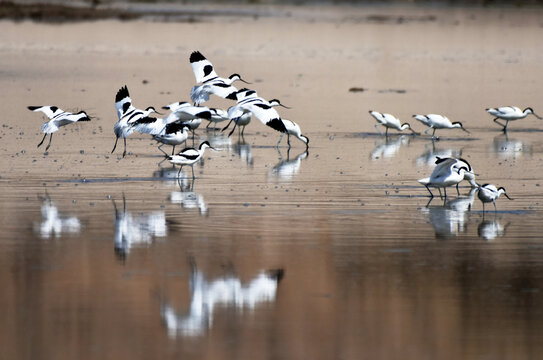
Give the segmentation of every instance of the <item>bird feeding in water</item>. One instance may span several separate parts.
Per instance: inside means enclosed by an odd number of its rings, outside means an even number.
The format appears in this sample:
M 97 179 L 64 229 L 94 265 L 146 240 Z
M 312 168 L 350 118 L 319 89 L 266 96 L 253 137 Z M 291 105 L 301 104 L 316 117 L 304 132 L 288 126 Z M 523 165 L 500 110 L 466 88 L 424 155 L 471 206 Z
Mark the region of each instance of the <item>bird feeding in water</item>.
M 42 125 L 42 132 L 44 132 L 44 135 L 41 141 L 37 146 L 39 148 L 43 143 L 47 135 L 50 134 L 48 145 L 46 147 L 46 152 L 51 145 L 52 137 L 54 132 L 58 131 L 60 127 L 73 123 L 80 121 L 90 121 L 91 119 L 85 111 L 80 111 L 76 113 L 65 112 L 56 106 L 28 106 L 29 110 L 37 112 L 43 112 L 50 120 Z
M 508 196 L 504 187 L 497 188 L 494 184 L 484 184 L 479 187 L 478 192 L 478 197 L 481 201 L 483 205 L 483 214 L 485 211 L 485 203 L 493 202 L 495 209 L 495 213 L 497 210 L 495 202 L 500 196 L 502 193 L 508 200 L 514 200 Z
M 226 78 L 222 78 L 217 75 L 211 62 L 204 57 L 198 50 L 191 53 L 189 60 L 195 76 L 196 82 L 202 85 L 197 85 L 192 88 L 190 93 L 191 99 L 195 104 L 200 104 L 209 100 L 210 94 L 213 94 L 220 97 L 233 100 L 237 99 L 235 95 L 238 90 L 232 84 L 238 80 L 250 84 L 242 79 L 239 74 L 233 74 Z
M 430 187 L 438 188 L 441 195 L 441 188 L 444 188 L 444 197 L 447 198 L 446 187 L 456 185 L 465 179 L 466 173 L 474 176 L 473 172 L 468 169 L 462 162 L 451 162 L 445 161 L 435 167 L 430 177 L 419 179 L 418 182 L 425 186 L 433 199 L 434 196 L 430 189 Z
M 278 144 L 277 142 L 277 147 L 279 147 L 281 141 L 285 134 L 287 134 L 287 141 L 289 149 L 290 149 L 291 145 L 290 144 L 290 136 L 292 135 L 299 139 L 300 140 L 305 143 L 306 149 L 307 152 L 308 148 L 309 140 L 307 136 L 302 135 L 301 130 L 298 124 L 290 120 L 285 119 L 281 119 L 286 129 L 286 132 L 282 133 L 280 137 Z
M 182 151 L 175 155 L 169 156 L 169 161 L 173 164 L 179 165 L 181 166 L 177 176 L 179 178 L 183 165 L 190 165 L 192 169 L 192 175 L 193 181 L 195 178 L 194 171 L 193 167 L 194 163 L 198 161 L 202 157 L 207 147 L 213 150 L 218 151 L 210 145 L 208 141 L 203 141 L 200 145 L 198 149 L 192 148 L 186 148 L 182 150 Z
M 167 145 L 172 145 L 172 156 L 175 152 L 175 147 L 183 143 L 187 140 L 189 127 L 183 123 L 175 122 L 173 123 L 167 124 L 161 132 L 152 136 L 156 141 L 162 143 L 158 147 L 159 150 L 164 153 L 165 156 L 170 156 L 162 150 L 162 146 Z
M 115 99 L 115 105 L 119 119 L 114 126 L 114 132 L 116 136 L 114 147 L 111 153 L 115 151 L 119 137 L 124 139 L 124 145 L 123 158 L 126 154 L 126 138 L 135 132 L 136 130 L 134 126 L 136 122 L 142 119 L 147 119 L 151 121 L 155 118 L 149 118 L 149 115 L 154 112 L 157 113 L 154 107 L 149 107 L 144 110 L 137 109 L 133 105 L 126 85 L 117 92 Z
M 464 132 L 471 133 L 466 129 L 464 128 L 461 122 L 452 122 L 445 116 L 437 114 L 432 114 L 422 115 L 416 114 L 412 116 L 416 119 L 429 127 L 424 131 L 428 136 L 428 131 L 433 128 L 432 139 L 438 138 L 435 135 L 435 131 L 438 129 L 448 129 L 461 128 Z
M 515 106 L 504 106 L 506 107 L 490 108 L 485 109 L 487 112 L 495 117 L 493 121 L 503 127 L 503 132 L 507 132 L 508 122 L 522 119 L 526 117 L 530 114 L 534 115 L 538 119 L 542 120 L 543 118 L 536 114 L 532 108 L 528 107 L 523 110 Z M 499 119 L 505 120 L 506 122 L 505 124 L 501 123 Z
M 379 128 L 379 125 L 386 127 L 385 136 L 388 136 L 388 132 L 389 128 L 395 129 L 399 131 L 404 131 L 402 130 L 408 129 L 414 134 L 419 134 L 414 131 L 408 122 L 401 124 L 400 120 L 394 116 L 390 114 L 386 113 L 381 113 L 376 111 L 370 110 L 369 113 L 378 123 L 374 126 L 381 135 L 382 133 Z

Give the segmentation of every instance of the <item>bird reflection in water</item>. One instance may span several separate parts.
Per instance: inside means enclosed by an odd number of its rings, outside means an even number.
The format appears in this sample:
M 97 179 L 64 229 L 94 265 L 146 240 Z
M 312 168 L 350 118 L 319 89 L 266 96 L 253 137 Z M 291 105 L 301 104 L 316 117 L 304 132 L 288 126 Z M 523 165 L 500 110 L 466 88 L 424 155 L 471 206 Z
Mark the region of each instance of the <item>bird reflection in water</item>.
M 423 213 L 428 215 L 430 222 L 434 228 L 437 237 L 456 237 L 461 233 L 465 232 L 468 221 L 467 218 L 467 213 L 471 210 L 477 190 L 476 188 L 472 188 L 468 195 L 460 196 L 453 199 L 444 201 L 443 205 L 430 207 L 431 199 L 424 208 L 420 209 Z
M 249 167 L 253 167 L 252 148 L 251 144 L 247 143 L 244 138 L 242 134 L 236 143 L 235 143 L 233 148 L 235 153 L 239 156 L 241 160 L 244 160 Z
M 527 154 L 530 156 L 532 155 L 532 149 L 531 145 L 519 140 L 508 137 L 507 133 L 498 135 L 494 138 L 492 143 L 490 149 L 500 157 L 503 158 L 508 158 L 515 159 Z
M 179 204 L 185 209 L 198 209 L 201 215 L 208 215 L 208 209 L 203 197 L 203 196 L 198 193 L 193 191 L 194 184 L 194 180 L 192 181 L 186 178 L 178 179 L 178 183 L 180 191 L 170 192 L 170 202 L 174 204 Z
M 180 313 L 168 302 L 162 300 L 161 309 L 161 317 L 171 337 L 180 336 L 201 336 L 213 325 L 213 317 L 216 307 L 233 308 L 244 310 L 254 310 L 260 303 L 271 303 L 275 301 L 278 285 L 285 272 L 281 269 L 260 272 L 257 276 L 244 285 L 239 278 L 233 274 L 226 275 L 209 281 L 192 260 L 191 264 L 190 291 L 191 302 L 187 312 Z
M 376 160 L 386 158 L 391 158 L 397 155 L 401 147 L 407 147 L 412 139 L 412 135 L 400 135 L 396 137 L 385 137 L 384 139 L 380 139 L 375 142 L 375 147 L 370 154 L 370 160 Z
M 488 241 L 491 241 L 499 237 L 503 237 L 507 228 L 510 225 L 509 221 L 507 224 L 503 225 L 498 221 L 495 218 L 492 220 L 485 219 L 483 215 L 483 220 L 478 226 L 477 232 L 478 236 Z
M 307 149 L 292 159 L 290 159 L 290 147 L 287 151 L 287 155 L 286 159 L 284 159 L 279 148 L 277 149 L 279 156 L 279 162 L 270 170 L 269 174 L 269 178 L 278 178 L 282 180 L 292 180 L 299 172 L 302 160 L 306 159 L 309 154 Z
M 123 260 L 127 257 L 132 247 L 137 246 L 146 246 L 150 245 L 155 237 L 165 237 L 167 234 L 167 226 L 164 211 L 157 211 L 146 214 L 142 214 L 134 215 L 126 210 L 126 200 L 123 194 L 123 206 L 122 211 L 118 209 L 114 200 L 112 200 L 115 211 L 115 231 L 114 250 L 118 257 Z
M 430 144 L 425 145 L 426 151 L 418 157 L 415 161 L 417 166 L 428 166 L 432 167 L 436 165 L 435 164 L 437 157 L 442 158 L 459 158 L 462 154 L 462 150 L 452 149 L 440 149 L 435 147 L 435 143 L 433 140 Z
M 39 233 L 40 237 L 43 239 L 57 238 L 61 237 L 63 233 L 74 234 L 78 234 L 81 230 L 81 222 L 76 216 L 64 216 L 59 213 L 58 209 L 54 203 L 46 193 L 46 196 L 42 198 L 40 197 L 42 201 L 41 209 L 42 219 L 41 223 L 34 225 L 35 231 Z

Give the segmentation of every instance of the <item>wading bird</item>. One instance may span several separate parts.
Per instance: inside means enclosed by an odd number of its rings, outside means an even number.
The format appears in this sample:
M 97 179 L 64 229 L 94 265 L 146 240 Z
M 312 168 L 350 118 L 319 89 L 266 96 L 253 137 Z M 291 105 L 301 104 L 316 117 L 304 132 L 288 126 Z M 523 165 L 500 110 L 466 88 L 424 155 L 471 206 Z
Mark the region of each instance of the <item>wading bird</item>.
M 471 133 L 466 129 L 464 128 L 461 122 L 452 122 L 446 117 L 442 115 L 435 114 L 419 115 L 417 114 L 412 116 L 417 120 L 426 125 L 430 127 L 424 131 L 427 135 L 430 129 L 433 129 L 432 139 L 436 138 L 435 133 L 436 129 L 446 129 L 461 128 L 464 132 Z
M 140 120 L 149 118 L 149 120 L 154 119 L 149 117 L 150 114 L 157 111 L 153 107 L 149 107 L 145 110 L 141 110 L 134 107 L 126 85 L 117 92 L 115 99 L 115 104 L 119 120 L 117 122 L 114 126 L 114 132 L 116 136 L 114 147 L 111 153 L 115 151 L 119 137 L 124 139 L 124 145 L 123 158 L 126 154 L 126 138 L 135 131 L 134 124 Z
M 43 143 L 47 135 L 50 134 L 48 145 L 46 147 L 46 152 L 51 145 L 52 137 L 54 132 L 58 131 L 60 127 L 79 121 L 90 121 L 90 118 L 85 111 L 80 111 L 74 114 L 75 113 L 66 112 L 62 110 L 55 106 L 28 106 L 29 110 L 37 112 L 43 112 L 50 120 L 42 125 L 42 131 L 45 133 L 41 141 L 37 146 L 39 148 Z
M 192 169 L 192 175 L 193 181 L 195 178 L 194 171 L 193 167 L 194 163 L 198 161 L 204 154 L 206 148 L 209 148 L 213 150 L 217 150 L 211 146 L 208 141 L 203 141 L 200 145 L 198 149 L 192 148 L 186 148 L 177 154 L 168 157 L 169 161 L 173 164 L 179 165 L 181 166 L 178 173 L 178 178 L 184 165 L 190 165 Z
M 487 112 L 495 117 L 493 121 L 503 127 L 503 131 L 507 132 L 508 121 L 512 121 L 522 119 L 531 114 L 537 118 L 541 120 L 543 118 L 536 114 L 533 109 L 529 107 L 522 110 L 515 106 L 504 106 L 506 107 L 490 108 L 485 109 Z M 507 122 L 504 124 L 498 121 L 499 118 Z
M 467 169 L 469 168 L 460 162 L 445 162 L 440 166 L 436 166 L 429 178 L 418 179 L 418 182 L 425 186 L 433 199 L 434 196 L 430 189 L 430 187 L 438 188 L 441 195 L 441 188 L 444 188 L 444 197 L 447 198 L 446 187 L 456 185 L 465 178 L 465 173 L 473 173 Z
M 508 196 L 504 187 L 495 188 L 497 187 L 492 184 L 484 184 L 479 187 L 478 196 L 479 200 L 480 199 L 483 204 L 483 214 L 485 211 L 485 203 L 493 202 L 495 209 L 495 213 L 497 210 L 495 202 L 500 196 L 502 194 L 510 200 L 514 200 Z
M 388 132 L 389 128 L 395 129 L 399 131 L 404 131 L 402 130 L 408 129 L 414 134 L 419 134 L 413 130 L 408 122 L 401 124 L 399 119 L 392 115 L 387 113 L 381 113 L 376 111 L 370 110 L 369 113 L 378 123 L 374 126 L 381 135 L 382 133 L 379 128 L 379 125 L 386 127 L 385 136 L 388 136 Z

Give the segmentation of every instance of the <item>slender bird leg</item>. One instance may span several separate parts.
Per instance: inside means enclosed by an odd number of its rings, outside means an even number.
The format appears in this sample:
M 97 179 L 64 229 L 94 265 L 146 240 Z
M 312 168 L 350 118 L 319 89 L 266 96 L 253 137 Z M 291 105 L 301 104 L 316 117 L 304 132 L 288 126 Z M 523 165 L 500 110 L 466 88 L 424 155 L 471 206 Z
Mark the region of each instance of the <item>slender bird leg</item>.
M 456 184 L 457 195 L 460 195 L 459 190 L 459 183 Z
M 438 191 L 439 191 L 440 197 L 441 199 L 443 196 L 441 190 L 441 188 L 439 187 L 437 187 Z
M 237 122 L 235 120 L 234 125 L 234 126 L 230 133 L 229 132 L 228 137 L 230 137 L 234 132 L 237 126 Z
M 287 133 L 287 141 L 289 150 L 291 148 L 290 139 L 290 135 L 291 134 Z
M 175 146 L 177 145 L 173 145 L 172 151 L 172 155 L 176 154 L 175 153 Z
M 379 134 L 382 135 L 382 133 L 379 127 L 380 124 L 378 123 L 374 125 L 376 126 L 375 127 Z
M 433 128 L 432 138 L 436 138 L 435 135 L 436 128 Z
M 179 180 L 180 174 L 182 170 L 183 165 L 181 165 L 179 171 L 177 175 L 178 180 Z
M 493 202 L 495 210 L 495 214 L 497 211 L 496 205 L 494 200 Z
M 431 125 L 430 127 L 425 130 L 425 134 L 429 135 L 428 132 L 431 128 L 432 129 Z
M 485 208 L 485 204 L 483 201 L 483 216 L 484 218 Z
M 508 120 L 506 124 L 504 124 L 499 121 L 498 122 L 499 118 L 494 118 L 493 121 L 503 127 L 503 131 L 506 132 L 507 126 Z
M 389 128 L 387 126 L 385 132 L 385 137 L 388 138 L 388 132 Z
M 119 137 L 117 137 L 115 142 L 113 150 L 110 152 L 113 153 L 115 151 Z M 43 140 L 42 141 L 43 143 Z M 40 144 L 41 146 L 41 143 Z M 38 146 L 39 148 L 39 145 Z
M 51 133 L 49 138 L 49 142 L 45 150 L 47 151 L 51 145 L 51 144 L 53 133 Z
M 158 146 L 158 148 L 167 158 L 168 154 L 163 150 L 162 151 L 162 146 L 165 144 L 160 144 L 162 145 Z
M 278 142 L 276 146 L 278 149 L 280 145 L 280 144 L 282 140 L 282 137 L 283 139 L 285 133 L 282 133 Z
M 195 180 L 194 167 L 193 169 L 194 164 L 191 165 L 192 171 L 192 176 L 193 182 Z
M 232 123 L 233 119 L 232 118 L 229 122 L 221 131 L 225 131 L 230 125 Z
M 425 185 L 426 188 L 430 194 L 430 197 L 433 198 L 434 196 L 430 189 L 428 185 Z
M 211 126 L 211 121 L 207 124 L 206 129 L 206 130 L 209 129 L 210 124 Z
M 444 198 L 446 199 L 447 198 L 446 187 L 444 187 Z
M 247 125 L 245 125 L 242 130 L 241 133 L 242 139 L 244 137 L 244 133 L 246 126 Z
M 47 133 L 45 134 L 44 135 L 41 141 L 37 146 L 39 148 L 43 143 L 47 135 Z
M 122 157 L 124 158 L 126 154 L 126 138 L 123 138 L 124 142 L 124 148 L 123 155 Z

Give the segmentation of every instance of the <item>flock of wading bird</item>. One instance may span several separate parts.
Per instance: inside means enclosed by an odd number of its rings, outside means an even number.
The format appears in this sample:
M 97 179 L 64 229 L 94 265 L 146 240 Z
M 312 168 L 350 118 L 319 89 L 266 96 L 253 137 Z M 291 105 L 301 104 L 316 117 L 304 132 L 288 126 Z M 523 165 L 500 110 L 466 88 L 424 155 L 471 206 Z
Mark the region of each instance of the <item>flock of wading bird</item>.
M 115 105 L 119 119 L 113 128 L 116 138 L 112 153 L 115 151 L 119 138 L 123 138 L 124 146 L 123 157 L 126 157 L 126 138 L 135 132 L 149 134 L 160 144 L 158 147 L 172 164 L 180 166 L 178 178 L 184 165 L 190 165 L 192 169 L 192 178 L 195 178 L 193 165 L 200 160 L 207 148 L 215 150 L 207 141 L 202 142 L 197 148 L 187 147 L 175 154 L 175 147 L 184 143 L 188 139 L 190 130 L 194 141 L 195 131 L 204 119 L 209 122 L 206 129 L 212 124 L 215 130 L 218 123 L 228 121 L 222 132 L 234 123 L 229 136 L 239 127 L 241 136 L 254 115 L 264 124 L 280 132 L 279 146 L 285 134 L 290 149 L 290 136 L 294 136 L 305 144 L 307 151 L 309 144 L 309 138 L 303 135 L 297 123 L 280 117 L 275 107 L 280 106 L 287 108 L 277 99 L 269 100 L 259 97 L 256 91 L 245 88 L 239 90 L 232 85 L 237 80 L 249 84 L 238 74 L 233 74 L 226 78 L 222 78 L 217 75 L 211 62 L 205 58 L 201 52 L 195 51 L 190 54 L 190 62 L 197 84 L 189 91 L 192 103 L 181 101 L 161 107 L 171 112 L 162 118 L 150 116 L 155 113 L 161 115 L 152 105 L 144 110 L 136 108 L 132 103 L 127 86 L 120 87 L 115 98 Z M 474 187 L 478 188 L 478 197 L 483 204 L 493 202 L 496 211 L 495 202 L 502 194 L 510 199 L 503 187 L 497 187 L 491 184 L 478 184 L 470 164 L 462 158 L 441 158 L 437 157 L 436 166 L 430 176 L 419 180 L 427 189 L 432 197 L 431 187 L 438 189 L 441 197 L 447 197 L 446 188 L 455 185 L 459 194 L 458 186 L 461 181 L 466 180 Z M 66 112 L 55 106 L 27 106 L 30 110 L 44 113 L 50 120 L 42 125 L 44 135 L 38 147 L 42 145 L 49 133 L 50 137 L 45 151 L 51 146 L 52 136 L 60 127 L 80 121 L 90 121 L 90 117 L 84 110 L 74 113 Z M 522 119 L 531 114 L 542 120 L 531 108 L 521 109 L 514 106 L 485 109 L 494 117 L 494 121 L 506 132 L 509 121 Z M 460 122 L 452 122 L 445 116 L 436 114 L 412 115 L 417 120 L 428 127 L 426 134 L 433 128 L 432 139 L 436 139 L 435 133 L 437 129 L 452 129 L 459 128 L 469 133 Z M 390 129 L 401 131 L 408 129 L 418 135 L 408 123 L 401 124 L 398 118 L 390 114 L 369 111 L 370 115 L 377 121 L 376 128 L 380 134 L 379 126 L 385 126 L 385 137 Z M 207 107 L 200 105 L 210 99 L 210 94 L 237 102 L 227 110 Z M 162 145 L 172 145 L 171 156 L 162 149 Z M 443 187 L 444 196 L 440 193 Z

